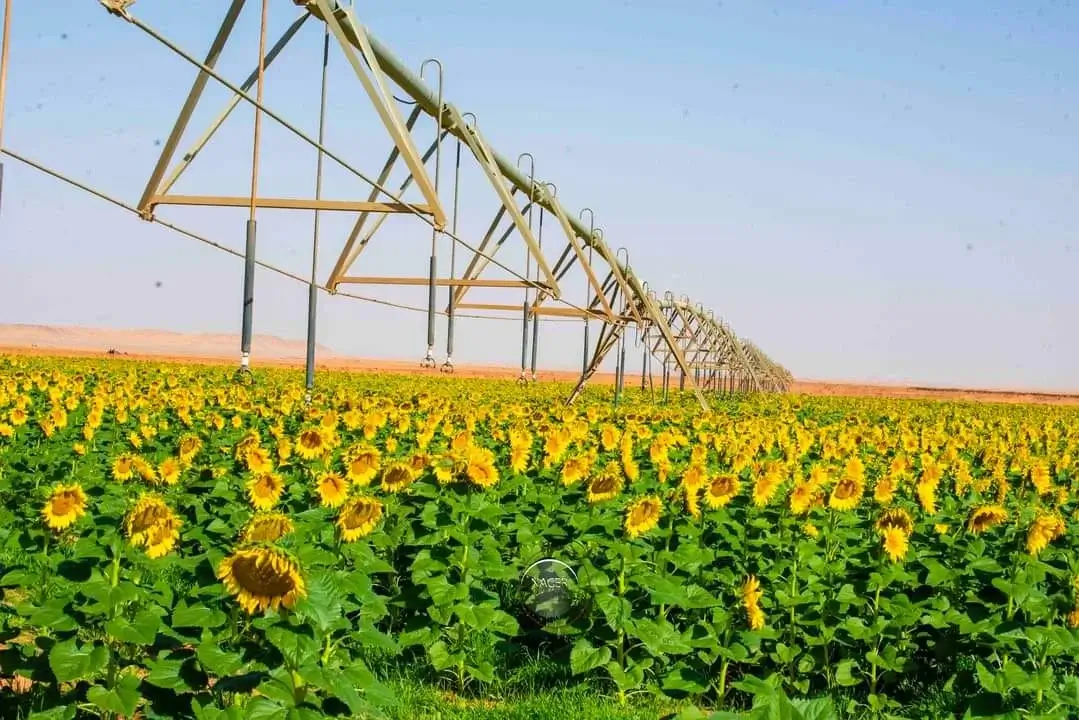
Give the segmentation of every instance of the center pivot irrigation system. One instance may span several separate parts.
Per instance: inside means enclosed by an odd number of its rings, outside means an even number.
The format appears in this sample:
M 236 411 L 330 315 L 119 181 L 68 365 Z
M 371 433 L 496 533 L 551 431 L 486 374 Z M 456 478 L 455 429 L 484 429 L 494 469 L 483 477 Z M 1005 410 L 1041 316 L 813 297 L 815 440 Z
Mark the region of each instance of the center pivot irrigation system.
M 617 353 L 615 402 L 625 386 L 627 330 L 633 325 L 635 346 L 641 351 L 641 388 L 652 388 L 653 361 L 660 363 L 664 398 L 677 371 L 680 390 L 689 385 L 703 409 L 708 407 L 707 393 L 787 391 L 792 376 L 700 305 L 666 292 L 661 298 L 634 274 L 626 248 L 612 252 L 588 207 L 573 217 L 559 201 L 555 184 L 536 179 L 534 158 L 525 152 L 514 163 L 494 151 L 484 138 L 474 114 L 461 112 L 442 97 L 442 64 L 436 59 L 425 60 L 417 77 L 359 22 L 354 7 L 337 0 L 291 0 L 301 13 L 275 42 L 268 43 L 268 6 L 286 4 L 281 0 L 251 0 L 260 7 L 258 63 L 244 81 L 236 85 L 215 70 L 219 59 L 240 18 L 247 0 L 231 0 L 206 54 L 201 59 L 184 50 L 132 13 L 135 0 L 97 0 L 111 15 L 139 29 L 191 64 L 198 71 L 138 203 L 131 206 L 2 146 L 3 111 L 13 0 L 4 0 L 3 48 L 0 52 L 0 152 L 141 216 L 245 259 L 240 371 L 248 371 L 251 346 L 255 266 L 259 265 L 308 284 L 307 388 L 313 387 L 316 307 L 318 291 L 370 300 L 344 291 L 341 286 L 418 286 L 427 288 L 427 352 L 420 365 L 435 368 L 436 316 L 446 317 L 446 354 L 440 370 L 452 373 L 455 317 L 505 317 L 505 313 L 519 313 L 521 321 L 521 382 L 535 381 L 540 320 L 583 323 L 583 372 L 568 401 L 572 402 L 611 352 Z M 364 173 L 325 145 L 327 72 L 332 50 L 344 56 L 393 145 L 376 178 Z M 304 25 L 315 20 L 323 29 L 318 138 L 311 138 L 263 102 L 267 70 Z M 250 193 L 244 196 L 182 195 L 171 192 L 177 181 L 240 103 L 252 105 Z M 273 198 L 258 194 L 263 118 L 273 120 L 318 152 L 313 198 Z M 431 248 L 426 276 L 407 277 L 353 275 L 352 267 L 387 218 L 394 213 L 414 217 L 430 228 Z M 256 259 L 257 210 L 270 208 L 313 212 L 312 272 L 304 279 Z M 160 206 L 247 208 L 246 245 L 242 254 L 157 217 Z M 497 196 L 498 208 L 478 245 L 466 242 L 458 233 L 462 155 L 473 158 Z M 321 212 L 355 213 L 355 221 L 328 279 L 323 284 L 316 276 Z M 172 164 L 192 117 L 211 79 L 231 90 L 232 97 L 203 134 Z M 366 200 L 344 201 L 323 199 L 324 163 L 329 160 L 371 187 Z M 513 235 L 525 244 L 525 267 L 522 274 L 494 257 Z M 561 283 L 576 264 L 588 282 L 584 304 L 570 302 Z M 468 292 L 477 287 L 513 294 L 518 299 L 497 303 L 469 302 Z M 448 210 L 444 201 L 444 150 L 451 142 L 454 153 L 452 200 Z M 422 153 L 415 132 L 422 115 L 434 121 L 434 138 Z M 438 239 L 451 239 L 449 275 L 438 274 Z M 544 251 L 544 220 L 561 250 L 552 266 Z M 394 190 L 388 187 L 390 176 L 402 162 L 408 175 Z M 471 254 L 458 275 L 458 246 Z M 419 203 L 402 198 L 409 187 L 420 194 Z M 511 279 L 490 277 L 489 268 L 501 268 Z M 422 79 L 430 70 L 436 75 L 434 91 Z M 447 288 L 445 305 L 439 310 L 438 288 Z M 599 323 L 598 336 L 590 340 L 590 322 Z M 0 162 L 0 201 L 2 197 L 3 166 Z

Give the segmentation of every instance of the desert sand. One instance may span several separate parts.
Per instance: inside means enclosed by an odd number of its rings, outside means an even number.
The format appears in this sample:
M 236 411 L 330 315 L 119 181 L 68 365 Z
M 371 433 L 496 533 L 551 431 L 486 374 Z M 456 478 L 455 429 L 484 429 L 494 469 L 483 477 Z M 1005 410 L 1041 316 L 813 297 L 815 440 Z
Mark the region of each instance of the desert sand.
M 132 330 L 70 326 L 15 324 L 0 324 L 0 354 L 103 358 L 118 357 L 131 360 L 173 361 L 206 364 L 232 364 L 238 362 L 238 338 L 231 333 L 189 333 L 155 330 Z M 1000 389 L 944 388 L 828 381 L 796 380 L 791 389 L 794 394 L 863 397 L 916 398 L 993 402 L 1079 405 L 1079 393 L 1053 393 Z M 322 345 L 316 345 L 317 368 L 350 371 L 440 375 L 439 369 L 421 369 L 417 361 L 366 359 L 339 354 Z M 305 361 L 305 342 L 256 333 L 252 340 L 252 361 L 254 365 L 302 368 Z M 493 365 L 457 365 L 454 377 L 516 379 L 519 374 L 519 368 Z M 573 371 L 542 370 L 536 373 L 539 381 L 575 382 L 579 375 Z M 590 382 L 601 384 L 614 384 L 613 373 L 597 373 Z M 639 375 L 631 372 L 626 381 L 631 388 L 639 385 Z

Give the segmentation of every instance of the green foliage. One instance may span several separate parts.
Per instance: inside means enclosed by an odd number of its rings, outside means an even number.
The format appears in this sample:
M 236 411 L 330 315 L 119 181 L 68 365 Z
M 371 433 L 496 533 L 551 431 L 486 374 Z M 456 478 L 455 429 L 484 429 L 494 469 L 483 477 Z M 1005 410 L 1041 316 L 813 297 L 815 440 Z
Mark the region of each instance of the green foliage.
M 780 398 L 746 398 L 705 417 L 683 404 L 657 407 L 629 400 L 616 412 L 594 400 L 570 412 L 551 402 L 562 388 L 520 388 L 496 383 L 327 375 L 309 408 L 287 372 L 260 372 L 252 386 L 236 385 L 215 368 L 0 359 L 0 703 L 21 718 L 128 717 L 245 720 L 249 718 L 400 717 L 408 707 L 449 717 L 566 717 L 571 697 L 583 717 L 636 717 L 662 706 L 683 720 L 934 717 L 1010 717 L 1071 718 L 1079 714 L 1079 635 L 1071 626 L 1079 569 L 1073 453 L 1079 440 L 1079 416 L 1068 410 Z M 219 576 L 223 562 L 239 547 L 278 551 L 303 578 L 294 600 L 248 613 Z M 317 485 L 329 471 L 346 476 L 360 446 L 381 453 L 374 475 L 349 482 L 349 497 L 377 498 L 383 513 L 356 538 L 344 538 L 341 506 L 322 500 Z M 249 485 L 260 476 L 245 448 L 251 442 L 283 481 L 282 496 L 269 504 L 291 522 L 292 531 L 271 541 L 242 540 L 255 512 Z M 545 556 L 556 558 L 575 572 L 554 597 L 564 614 L 548 618 L 522 589 L 524 572 Z M 129 527 L 137 501 L 152 491 L 178 520 L 175 542 L 137 545 Z M 85 494 L 85 513 L 63 528 L 49 528 L 43 511 L 57 489 L 77 484 Z M 890 558 L 877 526 L 884 503 L 910 516 L 906 550 Z M 855 510 L 830 509 L 828 499 L 854 458 L 865 467 Z M 632 502 L 644 496 L 659 499 L 659 520 L 638 535 L 626 531 Z M 623 484 L 613 498 L 590 502 L 590 483 L 613 463 Z M 1007 519 L 980 533 L 968 529 L 972 509 L 1001 504 Z M 1031 526 L 1051 514 L 1064 524 L 1036 553 L 1027 546 Z M 307 459 L 298 451 L 303 431 L 324 426 L 326 449 Z M 711 502 L 712 481 L 736 476 L 742 487 L 728 503 Z M 931 509 L 915 488 L 936 464 L 944 469 Z M 744 590 L 749 576 L 759 579 L 761 625 L 751 622 Z M 818 473 L 817 500 L 795 511 L 793 490 Z M 900 457 L 908 466 L 890 498 L 873 497 Z M 123 455 L 139 458 L 148 470 L 121 481 L 114 466 Z M 403 488 L 390 487 L 382 474 L 399 462 L 413 468 Z M 550 678 L 522 693 L 514 689 L 530 673 Z M 201 447 L 185 460 L 181 443 L 191 436 Z M 689 483 L 693 467 L 702 469 L 702 486 Z M 423 688 L 452 692 L 452 702 Z

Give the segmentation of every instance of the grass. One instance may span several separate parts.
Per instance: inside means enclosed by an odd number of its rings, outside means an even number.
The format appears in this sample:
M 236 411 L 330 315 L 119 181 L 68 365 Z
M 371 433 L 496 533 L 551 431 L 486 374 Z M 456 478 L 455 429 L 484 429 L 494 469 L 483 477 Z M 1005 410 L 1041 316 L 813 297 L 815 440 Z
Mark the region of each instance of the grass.
M 395 720 L 652 720 L 672 714 L 678 710 L 670 701 L 648 695 L 643 695 L 620 707 L 615 699 L 603 695 L 586 683 L 534 693 L 522 692 L 498 700 L 463 698 L 427 685 L 409 680 L 401 680 L 391 683 L 399 702 L 388 715 Z

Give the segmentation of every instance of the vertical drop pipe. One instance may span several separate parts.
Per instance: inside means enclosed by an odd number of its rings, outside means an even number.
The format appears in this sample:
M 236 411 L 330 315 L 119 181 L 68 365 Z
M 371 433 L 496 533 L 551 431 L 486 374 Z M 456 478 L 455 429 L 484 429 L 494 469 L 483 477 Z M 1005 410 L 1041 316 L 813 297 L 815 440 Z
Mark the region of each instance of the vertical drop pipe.
M 522 326 L 520 374 L 517 382 L 523 384 L 527 382 L 528 349 L 529 337 L 529 323 L 530 315 L 529 311 L 530 289 L 526 284 L 522 305 Z M 537 199 L 536 194 L 534 175 L 534 157 L 528 152 L 520 154 L 516 162 L 519 170 L 522 160 L 528 158 L 530 163 L 529 178 L 529 201 L 527 222 L 530 233 L 533 226 L 533 209 Z M 531 251 L 526 248 L 526 266 L 524 275 L 525 281 L 529 280 L 531 273 Z
M 255 108 L 249 215 L 246 225 L 246 235 L 243 286 L 243 307 L 241 341 L 241 372 L 249 371 L 250 352 L 251 348 L 257 227 L 256 222 L 256 203 L 258 188 L 258 177 L 262 106 L 264 95 L 265 73 L 265 50 L 269 0 L 263 0 L 261 16 L 257 89 L 257 104 Z
M 315 367 L 316 323 L 317 299 L 318 293 L 317 274 L 320 228 L 320 212 L 317 208 L 314 212 L 311 272 L 309 287 L 308 304 L 306 359 L 306 378 L 305 385 L 309 402 L 314 385 Z M 327 89 L 329 45 L 330 38 L 329 27 L 325 28 L 321 77 L 321 89 L 318 140 L 319 146 L 317 158 L 315 196 L 316 200 L 321 200 L 322 195 L 324 155 L 321 148 L 324 144 Z
M 436 364 L 434 357 L 435 335 L 437 268 L 437 242 L 439 231 L 432 226 L 429 268 L 428 297 L 427 330 L 427 348 L 425 356 L 420 366 L 434 368 Z M 429 63 L 434 64 L 438 72 L 437 78 L 438 84 L 437 98 L 438 109 L 435 145 L 435 171 L 434 188 L 437 196 L 440 184 L 441 150 L 443 123 L 443 66 L 437 58 L 429 58 L 422 63 L 420 71 L 420 79 L 423 80 L 423 71 Z
M 455 265 L 457 241 L 457 232 L 459 201 L 459 187 L 462 145 L 458 137 L 456 151 L 453 202 L 451 222 L 451 231 L 453 238 L 451 245 L 450 274 L 451 283 L 448 287 L 447 324 L 447 357 L 441 368 L 443 372 L 453 373 L 454 369 L 452 358 L 454 349 L 455 304 L 456 287 L 452 283 L 455 277 Z M 471 113 L 463 113 L 462 117 L 472 117 L 474 127 L 476 124 L 476 116 Z
M 4 123 L 4 113 L 10 45 L 10 34 L 12 7 L 14 0 L 4 0 L 3 23 L 0 35 L 0 81 L 0 150 L 3 146 L 2 138 Z M 0 210 L 2 210 L 2 205 L 4 170 L 3 158 L 0 154 Z

